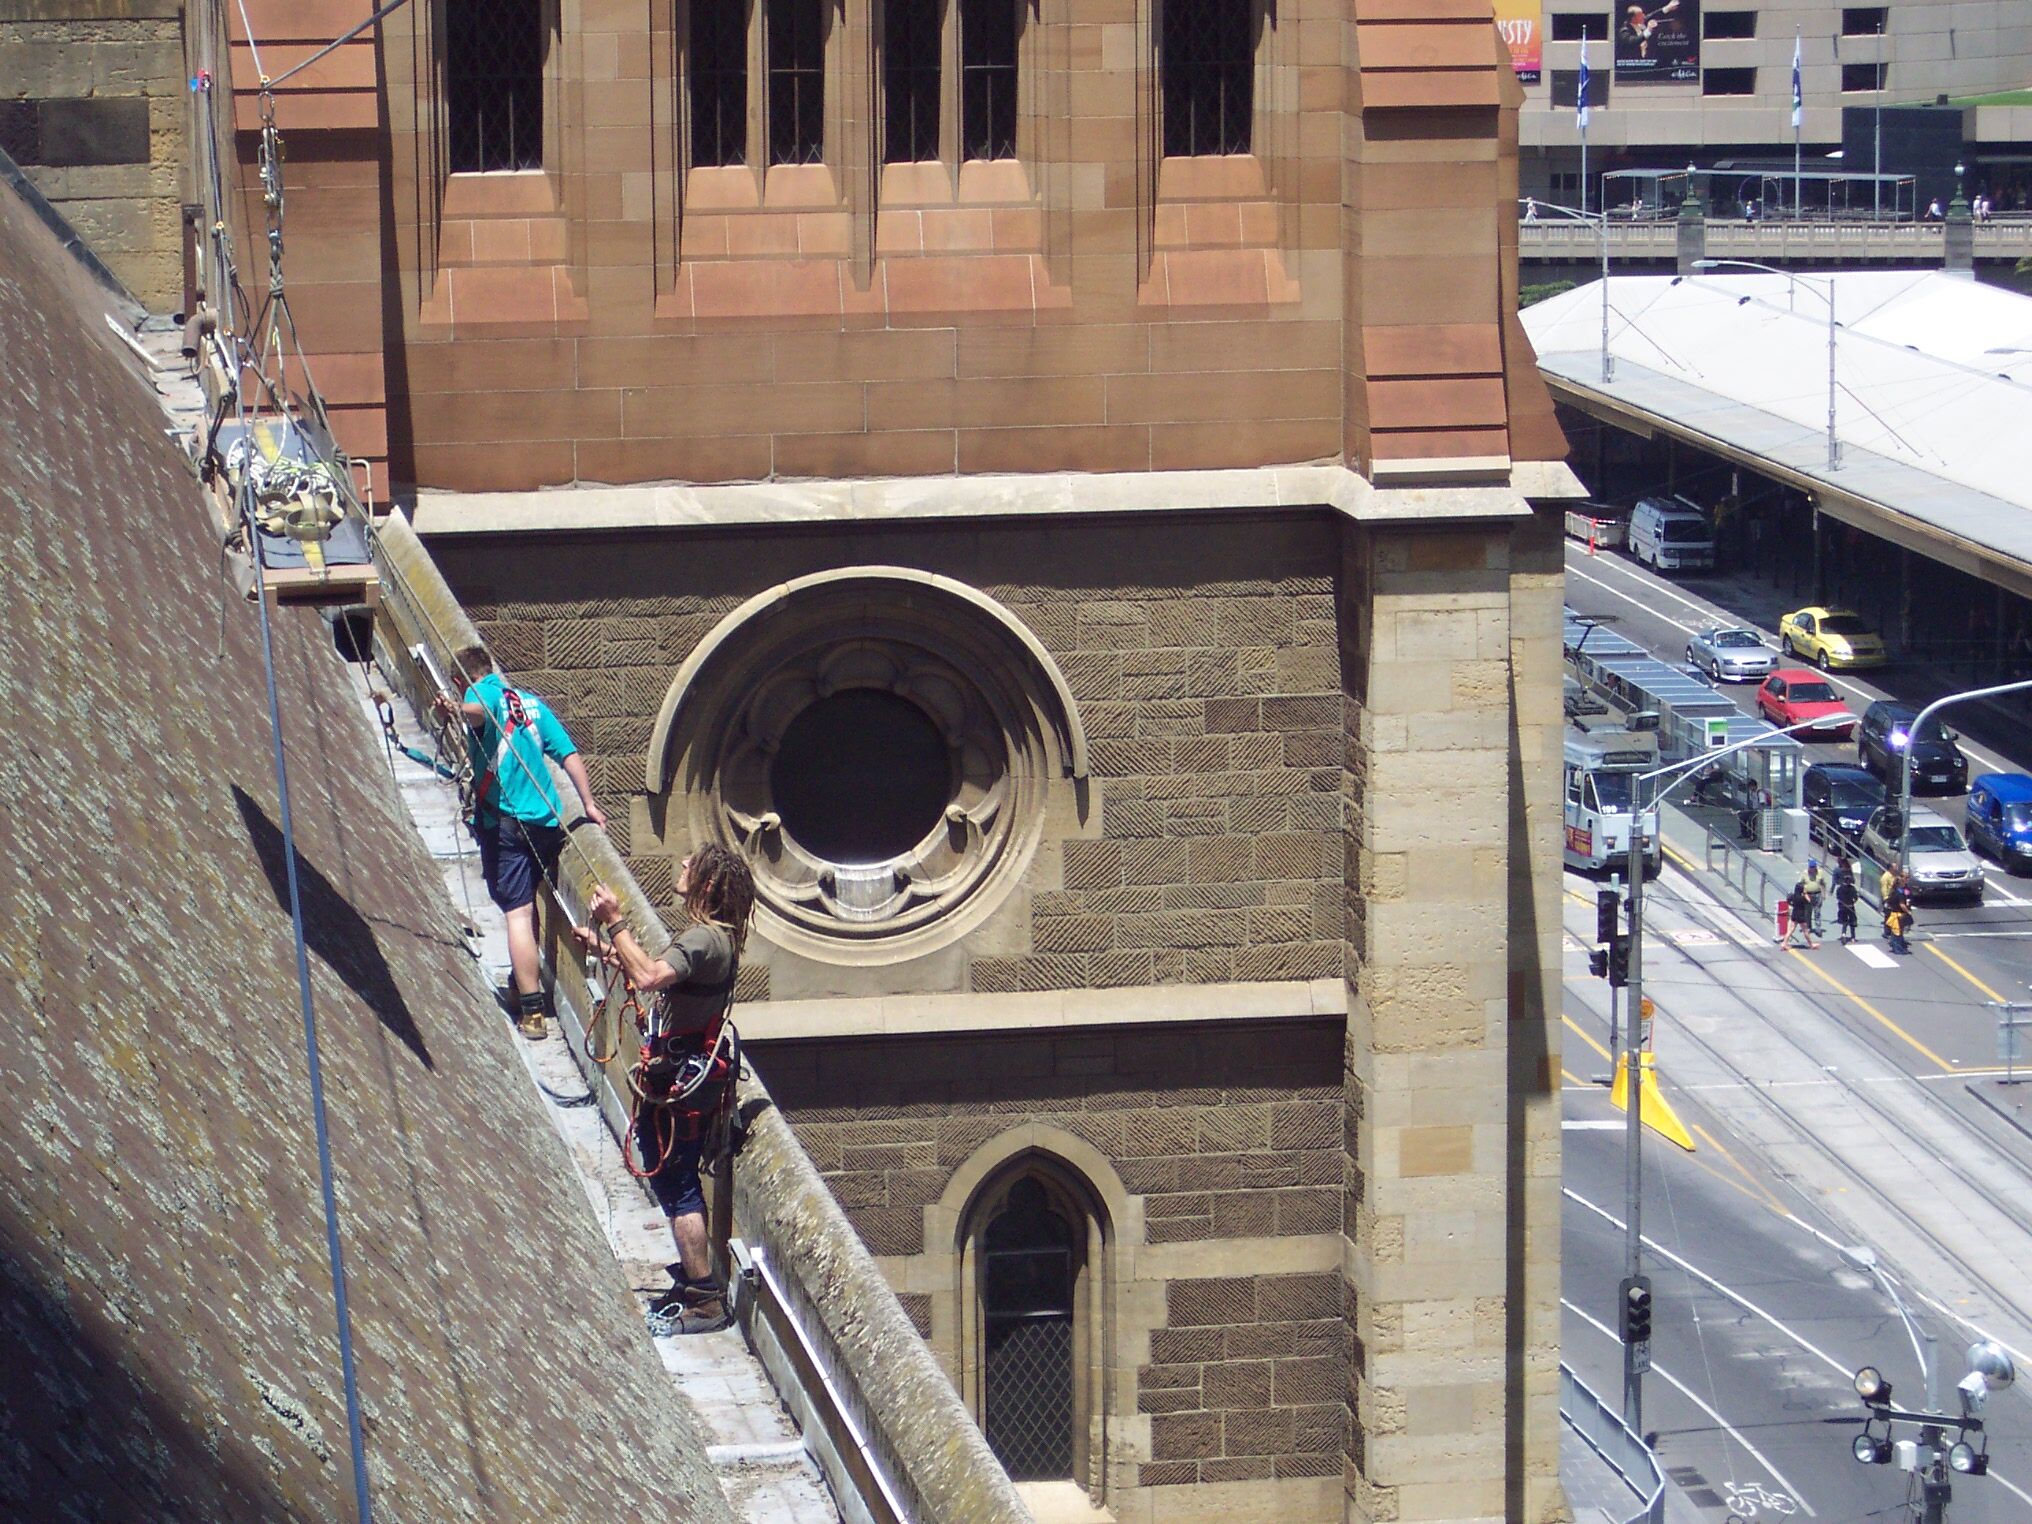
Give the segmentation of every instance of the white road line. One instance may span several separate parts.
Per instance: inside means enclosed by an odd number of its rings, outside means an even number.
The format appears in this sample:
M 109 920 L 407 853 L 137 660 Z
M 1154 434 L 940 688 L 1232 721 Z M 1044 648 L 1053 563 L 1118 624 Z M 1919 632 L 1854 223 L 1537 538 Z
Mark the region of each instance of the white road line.
M 1894 957 L 1865 942 L 1857 941 L 1847 945 L 1846 950 L 1870 968 L 1881 970 L 1896 969 L 1899 965 Z
M 1929 932 L 1924 935 L 1923 940 L 1934 941 L 1948 939 L 2004 938 L 2023 938 L 2032 937 L 2032 931 L 1998 930 L 1980 930 L 1976 931 L 1941 931 Z
M 1565 1131 L 1627 1131 L 1627 1123 L 1621 1119 L 1564 1119 L 1561 1128 Z
M 1817 1512 L 1793 1484 L 1739 1431 L 1731 1425 L 1711 1406 L 1663 1366 L 1654 1362 L 1650 1371 L 1671 1385 L 1703 1412 L 1707 1417 L 1741 1446 L 1799 1506 L 1808 1517 L 1818 1517 Z M 1568 1300 L 1562 1297 L 1561 1305 L 1601 1333 L 1620 1344 L 1619 1336 L 1615 1332 Z

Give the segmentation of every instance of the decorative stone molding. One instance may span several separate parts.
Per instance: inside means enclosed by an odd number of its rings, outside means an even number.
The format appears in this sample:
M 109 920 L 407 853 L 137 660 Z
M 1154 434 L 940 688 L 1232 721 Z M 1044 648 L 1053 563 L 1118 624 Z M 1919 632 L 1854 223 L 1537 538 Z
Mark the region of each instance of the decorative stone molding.
M 1049 788 L 1060 778 L 1084 779 L 1087 745 L 1071 690 L 1050 654 L 1013 613 L 964 583 L 907 568 L 869 565 L 793 579 L 751 599 L 720 622 L 679 669 L 656 719 L 644 767 L 647 787 L 671 802 L 666 833 L 694 842 L 718 840 L 743 852 L 755 871 L 765 933 L 774 944 L 829 962 L 885 963 L 922 955 L 966 933 L 1017 883 L 1040 838 Z M 910 776 L 886 809 L 825 796 L 822 750 L 845 745 L 894 748 L 898 773 Z M 815 754 L 783 769 L 778 757 Z

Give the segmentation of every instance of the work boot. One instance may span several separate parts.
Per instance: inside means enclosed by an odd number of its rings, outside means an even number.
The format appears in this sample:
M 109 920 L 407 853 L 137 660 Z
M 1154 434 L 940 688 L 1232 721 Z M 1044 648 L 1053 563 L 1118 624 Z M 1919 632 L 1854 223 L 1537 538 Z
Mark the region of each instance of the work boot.
M 547 998 L 542 991 L 521 994 L 518 999 L 517 1025 L 523 1036 L 530 1041 L 541 1041 L 547 1034 L 546 1012 Z
M 727 1326 L 730 1318 L 724 1293 L 716 1284 L 708 1288 L 682 1288 L 682 1292 L 710 1290 L 710 1297 L 695 1301 L 677 1301 L 659 1311 L 653 1308 L 647 1313 L 645 1321 L 651 1336 L 657 1338 L 716 1331 Z

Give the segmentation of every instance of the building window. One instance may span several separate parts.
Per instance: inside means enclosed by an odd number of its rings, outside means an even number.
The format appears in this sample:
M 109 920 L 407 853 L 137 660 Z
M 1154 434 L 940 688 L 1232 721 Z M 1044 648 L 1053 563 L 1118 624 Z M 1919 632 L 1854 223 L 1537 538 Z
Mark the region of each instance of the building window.
M 1075 1303 L 1078 1239 L 1073 1221 L 1056 1208 L 1042 1180 L 1029 1175 L 1013 1185 L 980 1239 L 980 1310 L 983 1347 L 982 1426 L 986 1439 L 1013 1481 L 1066 1478 L 1074 1474 L 1076 1430 Z
M 953 791 L 955 764 L 947 739 L 930 713 L 910 699 L 881 688 L 853 686 L 817 699 L 792 718 L 780 737 L 770 765 L 771 789 L 785 832 L 818 857 L 840 866 L 863 867 L 885 864 L 911 853 L 943 820 Z
M 940 157 L 941 33 L 939 0 L 883 0 L 883 83 L 885 110 L 883 155 L 885 162 L 902 163 L 935 160 Z
M 961 69 L 962 158 L 966 160 L 1010 159 L 1016 157 L 1017 0 L 959 0 Z
M 543 0 L 450 0 L 447 18 L 445 58 L 449 167 L 455 173 L 537 169 L 542 167 L 542 84 L 544 60 Z
M 1879 92 L 1885 88 L 1888 75 L 1888 65 L 1883 63 L 1851 63 L 1842 65 L 1842 93 L 1856 93 Z
M 1609 37 L 1609 18 L 1607 12 L 1560 12 L 1550 16 L 1550 39 L 1557 42 L 1578 42 L 1584 40 L 1601 41 Z
M 1881 6 L 1844 7 L 1842 11 L 1841 34 L 1848 37 L 1881 35 L 1886 29 L 1888 12 L 1888 7 Z
M 773 165 L 822 163 L 824 147 L 824 109 L 823 82 L 827 0 L 767 0 L 765 44 L 767 57 L 769 162 Z
M 686 43 L 686 80 L 690 98 L 691 162 L 694 166 L 724 166 L 744 163 L 747 149 L 747 6 L 725 0 L 694 0 L 688 8 L 688 33 Z
M 1753 39 L 1756 35 L 1757 12 L 1752 10 L 1712 11 L 1704 12 L 1702 19 L 1703 35 L 1705 39 Z
M 1554 107 L 1572 107 L 1576 105 L 1578 90 L 1578 70 L 1554 70 L 1550 72 L 1550 101 Z M 1613 75 L 1609 68 L 1591 66 L 1589 86 L 1590 110 L 1605 109 L 1610 103 Z
M 1160 73 L 1162 84 L 1163 151 L 1168 157 L 1250 153 L 1252 146 L 1254 52 L 1252 0 L 1162 0 Z
M 1702 71 L 1702 93 L 1706 96 L 1752 96 L 1756 90 L 1756 68 L 1707 68 Z

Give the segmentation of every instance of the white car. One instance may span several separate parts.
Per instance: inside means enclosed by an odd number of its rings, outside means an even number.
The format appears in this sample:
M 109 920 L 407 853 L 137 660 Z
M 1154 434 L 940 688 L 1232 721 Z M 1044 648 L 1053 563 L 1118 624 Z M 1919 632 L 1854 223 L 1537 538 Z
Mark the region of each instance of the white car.
M 1709 626 L 1689 640 L 1686 649 L 1686 663 L 1717 681 L 1760 681 L 1776 670 L 1777 656 L 1755 629 L 1737 626 Z
M 1930 809 L 1916 807 L 1912 810 L 1909 861 L 1913 899 L 1961 897 L 1980 904 L 1986 885 L 1981 866 L 1954 825 Z M 1863 831 L 1862 846 L 1866 855 L 1889 866 L 1899 861 L 1899 810 L 1894 802 L 1874 811 Z

